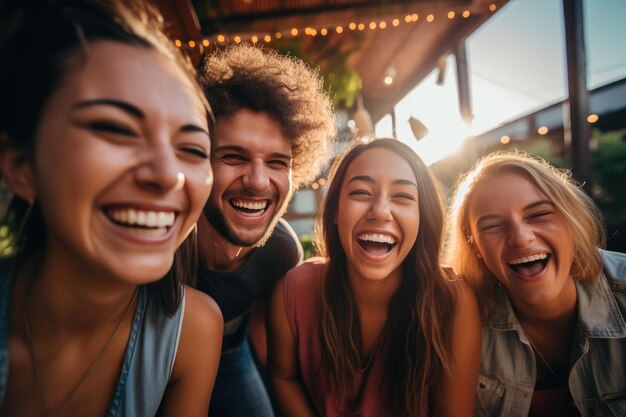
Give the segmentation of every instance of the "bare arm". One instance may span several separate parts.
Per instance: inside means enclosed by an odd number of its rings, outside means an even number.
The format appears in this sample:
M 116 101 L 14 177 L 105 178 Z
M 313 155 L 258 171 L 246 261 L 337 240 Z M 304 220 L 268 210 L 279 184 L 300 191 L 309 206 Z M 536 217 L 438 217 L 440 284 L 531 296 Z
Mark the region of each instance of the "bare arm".
M 268 328 L 268 358 L 269 376 L 273 397 L 282 415 L 292 417 L 314 417 L 315 413 L 306 393 L 305 388 L 300 381 L 299 369 L 296 348 L 296 341 L 289 325 L 285 309 L 283 291 L 283 280 L 276 285 L 269 304 L 267 324 Z
M 209 405 L 221 354 L 221 346 L 223 334 L 223 321 L 221 312 L 215 302 L 209 296 L 187 287 L 185 313 L 177 353 L 170 383 L 167 389 L 159 411 L 159 416 L 170 416 L 207 417 Z
M 439 404 L 437 415 L 448 417 L 473 417 L 473 409 L 480 365 L 481 345 L 481 329 L 479 312 L 475 296 L 466 281 L 457 281 L 456 284 L 460 285 L 458 307 L 454 320 L 452 338 L 452 350 L 453 360 L 450 373 L 444 380 L 444 404 Z

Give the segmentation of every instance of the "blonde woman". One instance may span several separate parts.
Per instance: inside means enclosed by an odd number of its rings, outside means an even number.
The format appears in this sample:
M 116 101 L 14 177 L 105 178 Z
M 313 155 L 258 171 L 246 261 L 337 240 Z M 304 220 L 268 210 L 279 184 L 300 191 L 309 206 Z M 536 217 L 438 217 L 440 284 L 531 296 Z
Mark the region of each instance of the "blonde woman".
M 598 211 L 590 198 L 563 172 L 558 171 L 542 160 L 519 154 L 492 154 L 480 160 L 474 168 L 460 180 L 451 204 L 451 237 L 447 252 L 448 262 L 474 286 L 482 310 L 483 340 L 480 378 L 477 387 L 476 416 L 528 416 L 626 416 L 626 335 L 626 258 L 624 254 L 602 251 L 604 236 Z

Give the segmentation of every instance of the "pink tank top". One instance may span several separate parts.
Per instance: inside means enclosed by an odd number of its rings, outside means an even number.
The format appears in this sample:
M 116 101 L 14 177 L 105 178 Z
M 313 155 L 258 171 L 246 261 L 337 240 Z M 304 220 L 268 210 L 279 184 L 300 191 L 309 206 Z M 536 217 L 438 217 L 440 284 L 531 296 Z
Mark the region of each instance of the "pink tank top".
M 325 275 L 326 263 L 323 258 L 312 258 L 287 273 L 284 283 L 284 300 L 288 320 L 296 342 L 297 352 L 302 379 L 310 399 L 319 414 L 328 417 L 379 417 L 385 415 L 381 394 L 381 386 L 383 375 L 383 367 L 381 351 L 382 338 L 379 339 L 364 367 L 359 372 L 359 392 L 354 398 L 333 398 L 327 389 L 326 374 L 321 365 L 321 350 L 318 325 L 320 320 L 322 283 Z

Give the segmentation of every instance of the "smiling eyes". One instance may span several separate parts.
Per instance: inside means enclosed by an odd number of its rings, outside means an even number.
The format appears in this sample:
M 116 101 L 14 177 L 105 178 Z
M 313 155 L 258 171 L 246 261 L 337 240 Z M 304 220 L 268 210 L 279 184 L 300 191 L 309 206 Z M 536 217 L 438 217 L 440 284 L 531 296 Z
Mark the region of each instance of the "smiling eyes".
M 550 210 L 542 210 L 530 213 L 524 217 L 524 220 L 529 223 L 539 223 L 550 220 L 551 216 L 555 214 L 554 210 L 548 209 Z M 506 226 L 506 222 L 499 220 L 498 221 L 486 223 L 478 228 L 479 232 L 496 232 L 500 230 Z
M 228 164 L 232 165 L 236 165 L 248 162 L 248 159 L 243 155 L 235 153 L 231 154 L 227 154 L 217 157 Z M 282 170 L 291 168 L 290 162 L 282 159 L 272 159 L 265 162 L 270 168 L 277 170 Z
M 110 135 L 113 137 L 139 138 L 141 134 L 138 134 L 132 129 L 120 123 L 117 123 L 105 121 L 95 121 L 87 124 L 87 127 L 91 130 L 101 134 Z M 189 141 L 186 141 L 177 145 L 177 149 L 189 155 L 203 159 L 209 159 L 209 152 L 202 146 Z
M 349 196 L 366 198 L 373 197 L 373 193 L 367 190 L 363 189 L 357 189 L 349 192 L 348 194 Z M 395 199 L 407 201 L 416 201 L 416 197 L 408 193 L 398 192 L 391 195 L 392 199 Z

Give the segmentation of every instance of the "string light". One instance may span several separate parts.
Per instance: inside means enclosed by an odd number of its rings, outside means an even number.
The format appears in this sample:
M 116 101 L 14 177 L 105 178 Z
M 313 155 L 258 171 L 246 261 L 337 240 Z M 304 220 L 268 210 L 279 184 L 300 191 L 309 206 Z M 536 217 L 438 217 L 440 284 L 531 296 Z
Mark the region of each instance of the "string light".
M 370 21 L 369 23 L 351 21 L 345 28 L 351 31 L 362 31 L 367 30 L 385 29 L 390 25 L 396 28 L 400 26 L 401 18 L 395 18 L 390 21 Z M 284 34 L 282 31 L 276 31 L 274 35 L 259 33 L 255 34 L 233 33 L 229 34 L 231 41 L 238 43 L 248 40 L 255 44 L 262 40 L 269 44 L 274 39 L 278 40 L 282 38 Z M 174 44 L 179 48 L 186 47 L 193 49 L 200 43 L 207 48 L 212 40 L 217 43 L 229 42 L 228 38 L 223 34 L 219 34 L 213 38 L 205 38 L 201 40 L 189 40 L 185 43 L 179 39 L 174 40 Z M 303 28 L 292 27 L 287 33 L 294 37 L 301 35 L 316 36 L 319 34 L 326 37 L 330 31 L 327 27 L 317 28 L 308 26 Z M 454 19 L 458 15 L 466 19 L 472 16 L 470 10 L 450 10 L 446 13 L 447 19 Z M 406 24 L 410 24 L 418 21 L 420 16 L 416 13 L 405 15 L 403 19 Z M 435 20 L 435 14 L 432 13 L 425 16 L 426 22 L 431 23 Z M 333 30 L 338 34 L 344 33 L 344 26 L 338 25 Z M 487 10 L 494 13 L 497 9 L 496 3 L 490 3 Z M 594 122 L 588 120 L 590 124 Z
M 598 121 L 599 120 L 599 116 L 596 114 L 590 114 L 587 118 L 588 123 L 590 123 L 592 124 Z
M 543 135 L 547 134 L 549 130 L 546 126 L 542 126 L 537 129 L 538 134 Z
M 508 144 L 510 141 L 511 140 L 509 136 L 507 135 L 505 135 L 500 138 L 500 142 L 503 144 Z

